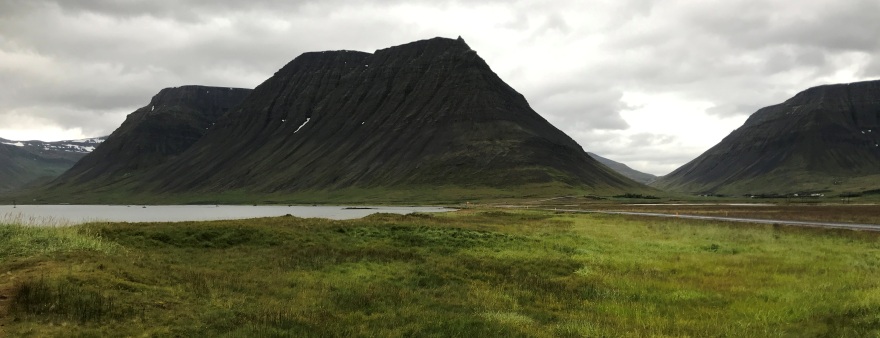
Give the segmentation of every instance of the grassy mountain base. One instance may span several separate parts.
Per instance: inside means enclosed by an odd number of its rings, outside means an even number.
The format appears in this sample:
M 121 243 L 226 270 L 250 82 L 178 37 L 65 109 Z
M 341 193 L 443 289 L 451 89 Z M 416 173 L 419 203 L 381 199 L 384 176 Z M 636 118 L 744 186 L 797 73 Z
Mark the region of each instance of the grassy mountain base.
M 276 336 L 693 336 L 877 336 L 880 329 L 880 240 L 872 233 L 594 215 L 468 210 L 440 215 L 375 215 L 360 220 L 336 221 L 288 217 L 235 221 L 135 224 L 94 224 L 63 228 L 0 227 L 1 242 L 0 279 L 0 336 L 206 336 L 229 337 Z M 59 243 L 50 250 L 34 250 L 46 242 Z M 77 238 L 57 242 L 52 236 Z
M 772 173 L 758 178 L 743 179 L 725 186 L 716 190 L 716 193 L 727 194 L 736 194 L 740 193 L 751 194 L 780 194 L 803 193 L 823 193 L 829 195 L 837 195 L 852 192 L 860 192 L 880 189 L 880 174 L 863 176 L 825 175 L 801 171 Z
M 560 182 L 549 182 L 538 184 L 528 184 L 519 186 L 497 187 L 478 185 L 419 185 L 376 187 L 354 187 L 341 189 L 309 190 L 294 192 L 284 192 L 266 193 L 243 190 L 231 190 L 218 193 L 211 192 L 167 193 L 154 194 L 138 188 L 129 188 L 123 184 L 110 187 L 94 187 L 85 191 L 76 188 L 62 187 L 36 192 L 23 192 L 13 196 L 0 197 L 0 201 L 16 199 L 33 203 L 108 204 L 315 204 L 457 204 L 468 202 L 510 200 L 533 200 L 568 195 L 616 195 L 620 192 L 612 188 L 573 187 Z M 631 193 L 658 194 L 662 193 L 645 186 L 631 188 Z
M 776 170 L 758 177 L 743 178 L 718 187 L 715 183 L 709 184 L 690 183 L 685 189 L 685 185 L 665 184 L 652 184 L 652 186 L 669 191 L 685 191 L 693 194 L 697 194 L 709 192 L 732 196 L 764 195 L 783 195 L 819 193 L 830 196 L 851 193 L 856 193 L 880 189 L 880 174 L 855 176 L 842 174 L 835 175 L 799 170 Z

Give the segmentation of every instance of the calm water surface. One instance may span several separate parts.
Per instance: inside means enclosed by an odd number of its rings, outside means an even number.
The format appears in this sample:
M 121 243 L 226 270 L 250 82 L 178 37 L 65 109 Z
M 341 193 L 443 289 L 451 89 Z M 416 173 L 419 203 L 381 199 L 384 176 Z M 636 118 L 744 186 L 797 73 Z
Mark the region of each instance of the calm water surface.
M 0 219 L 20 219 L 27 224 L 38 224 L 80 223 L 94 221 L 133 222 L 169 222 L 240 219 L 283 216 L 288 214 L 299 217 L 308 218 L 351 219 L 360 218 L 375 213 L 386 213 L 407 214 L 415 212 L 441 212 L 454 210 L 440 207 L 365 207 L 327 206 L 251 206 L 229 205 L 178 205 L 156 206 L 128 205 L 17 205 L 0 205 Z

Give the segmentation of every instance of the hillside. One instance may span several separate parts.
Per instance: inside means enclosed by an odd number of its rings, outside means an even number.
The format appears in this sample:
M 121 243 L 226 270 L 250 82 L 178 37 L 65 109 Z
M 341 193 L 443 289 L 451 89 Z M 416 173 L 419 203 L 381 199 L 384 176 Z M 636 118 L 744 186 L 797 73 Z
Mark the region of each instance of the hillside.
M 46 142 L 36 140 L 26 141 L 13 141 L 0 138 L 0 193 L 10 191 L 27 186 L 45 182 L 55 178 L 70 168 L 79 160 L 102 142 L 104 137 L 89 139 Z
M 250 196 L 304 194 L 319 192 L 348 199 L 352 191 L 371 191 L 384 196 L 390 191 L 412 190 L 430 194 L 430 189 L 450 191 L 476 191 L 487 189 L 515 196 L 578 191 L 611 192 L 650 190 L 618 174 L 589 157 L 582 147 L 531 109 L 524 97 L 501 80 L 463 40 L 436 38 L 379 50 L 372 54 L 352 51 L 306 52 L 283 67 L 213 125 L 204 136 L 183 152 L 148 170 L 138 171 L 113 185 L 125 189 L 157 195 L 212 195 L 235 192 Z M 85 161 L 65 179 L 75 178 L 68 187 L 91 190 L 94 169 L 118 164 Z M 115 144 L 108 138 L 106 149 Z
M 601 156 L 591 152 L 588 152 L 589 155 L 604 165 L 630 179 L 643 184 L 649 184 L 658 178 L 657 176 L 635 170 L 624 164 Z
M 248 89 L 210 87 L 204 86 L 183 86 L 163 89 L 151 99 L 150 103 L 128 115 L 122 125 L 109 136 L 103 144 L 85 157 L 53 183 L 53 187 L 66 186 L 85 186 L 94 187 L 110 185 L 123 181 L 134 173 L 156 167 L 184 151 L 204 135 L 217 119 L 243 100 L 252 91 Z
M 655 182 L 652 186 L 673 191 L 693 193 L 752 194 L 830 193 L 867 191 L 880 188 L 880 80 L 859 83 L 828 85 L 811 88 L 799 93 L 783 103 L 763 108 L 754 113 L 744 124 L 702 155 Z

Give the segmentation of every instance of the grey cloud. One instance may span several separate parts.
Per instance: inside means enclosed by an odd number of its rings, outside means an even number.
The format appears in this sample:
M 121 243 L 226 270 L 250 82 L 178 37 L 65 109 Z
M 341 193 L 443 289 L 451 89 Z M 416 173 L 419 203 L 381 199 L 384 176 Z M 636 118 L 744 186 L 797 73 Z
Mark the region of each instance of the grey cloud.
M 861 75 L 865 77 L 876 78 L 880 78 L 880 58 L 875 59 L 861 70 Z
M 768 46 L 791 45 L 809 46 L 832 50 L 872 50 L 880 46 L 880 40 L 865 32 L 880 32 L 880 21 L 876 20 L 875 14 L 880 12 L 880 2 L 872 0 L 859 0 L 842 2 L 825 0 L 813 1 L 799 1 L 796 6 L 786 2 L 750 0 L 746 1 L 707 2 L 693 3 L 681 18 L 684 22 L 738 46 L 756 48 Z
M 629 135 L 616 131 L 596 134 L 581 134 L 575 133 L 574 138 L 584 146 L 585 150 L 596 153 L 604 157 L 627 164 L 634 169 L 656 175 L 663 175 L 675 169 L 679 166 L 699 155 L 704 150 L 691 147 L 681 146 L 678 138 L 674 135 L 647 133 L 641 133 Z
M 0 108 L 0 115 L 11 111 L 26 112 L 35 118 L 50 120 L 62 127 L 71 128 L 94 124 L 93 112 L 114 111 L 117 115 L 126 113 L 148 102 L 150 97 L 162 88 L 190 84 L 248 87 L 257 85 L 293 58 L 305 51 L 343 46 L 353 49 L 350 43 L 345 45 L 331 30 L 320 31 L 308 28 L 328 20 L 306 17 L 285 19 L 278 15 L 252 16 L 246 13 L 228 17 L 228 27 L 213 29 L 209 26 L 156 19 L 150 16 L 141 16 L 124 19 L 119 17 L 102 17 L 94 23 L 90 14 L 71 15 L 56 7 L 27 2 L 21 4 L 20 17 L 11 18 L 0 15 L 0 59 L 4 55 L 30 61 L 11 67 L 0 66 L 0 75 L 5 79 L 0 85 Z M 364 41 L 382 31 L 393 31 L 389 23 L 368 18 L 359 21 L 342 19 L 334 28 L 353 31 L 348 37 Z M 261 18 L 290 24 L 288 28 L 274 31 L 260 23 Z M 96 10 L 106 2 L 84 2 L 81 11 Z M 109 133 L 116 126 L 98 128 L 101 134 Z M 135 6 L 121 8 L 132 11 L 144 10 Z M 86 118 L 71 118 L 77 112 Z M 68 6 L 77 5 L 73 1 L 63 3 Z M 5 1 L 0 7 L 10 7 Z
M 508 29 L 520 31 L 525 30 L 529 28 L 530 20 L 529 16 L 522 12 L 518 12 L 516 16 L 510 19 L 506 22 L 500 25 L 502 27 Z
M 758 107 L 780 102 L 806 87 L 821 84 L 818 79 L 834 75 L 840 68 L 839 54 L 846 52 L 863 52 L 875 60 L 880 42 L 871 32 L 880 31 L 880 22 L 874 14 L 880 12 L 880 3 L 874 0 L 845 2 L 833 1 L 799 1 L 796 6 L 789 2 L 748 0 L 744 1 L 679 2 L 659 7 L 635 19 L 653 29 L 634 29 L 624 26 L 612 31 L 604 46 L 607 53 L 614 55 L 597 68 L 604 78 L 616 77 L 619 86 L 650 92 L 670 92 L 714 103 L 717 107 L 708 112 L 724 116 L 750 114 Z M 873 68 L 866 66 L 864 76 L 870 76 Z
M 760 105 L 742 104 L 725 104 L 721 105 L 717 105 L 707 109 L 706 112 L 712 115 L 726 116 L 741 115 L 748 115 L 753 113 L 764 106 Z
M 595 88 L 586 89 L 574 87 L 575 89 L 550 93 L 539 97 L 533 105 L 535 109 L 557 125 L 563 125 L 576 126 L 580 129 L 626 129 L 630 126 L 624 121 L 619 112 L 626 106 L 619 100 L 623 97 L 619 91 Z
M 125 118 L 125 114 L 111 111 L 79 110 L 64 106 L 42 105 L 26 107 L 8 111 L 0 115 L 0 126 L 7 128 L 21 128 L 25 129 L 32 128 L 34 123 L 50 128 L 55 127 L 80 128 L 86 136 L 100 136 L 107 135 L 119 126 Z M 134 111 L 133 107 L 128 111 Z
M 368 2 L 355 2 L 343 0 L 289 0 L 285 1 L 267 0 L 251 0 L 247 1 L 231 0 L 190 0 L 184 1 L 170 0 L 130 1 L 106 0 L 11 0 L 14 7 L 21 8 L 25 2 L 32 8 L 39 7 L 43 8 L 56 6 L 65 12 L 74 15 L 85 13 L 91 13 L 121 18 L 128 18 L 144 16 L 149 16 L 157 18 L 166 18 L 185 23 L 199 22 L 216 15 L 227 15 L 245 12 L 286 13 L 292 16 L 308 16 L 320 18 L 346 7 L 375 6 L 383 6 L 399 4 L 411 4 L 418 3 L 442 6 L 448 5 L 451 1 L 403 0 L 375 0 Z
M 569 25 L 562 16 L 557 13 L 554 13 L 547 16 L 546 20 L 542 26 L 537 30 L 542 31 L 554 30 L 565 34 L 569 33 L 570 29 Z
M 675 140 L 675 137 L 671 135 L 665 135 L 645 133 L 638 133 L 640 134 L 635 134 L 629 137 L 630 141 L 629 145 L 632 147 L 652 146 L 669 144 Z

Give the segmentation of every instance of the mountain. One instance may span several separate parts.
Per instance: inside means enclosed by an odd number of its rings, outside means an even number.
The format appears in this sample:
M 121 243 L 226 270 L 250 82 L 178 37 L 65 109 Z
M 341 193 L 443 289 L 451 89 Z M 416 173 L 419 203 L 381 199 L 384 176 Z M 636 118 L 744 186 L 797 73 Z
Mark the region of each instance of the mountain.
M 103 137 L 89 139 L 46 142 L 34 140 L 30 141 L 14 141 L 0 138 L 0 192 L 6 192 L 29 185 L 35 184 L 53 179 L 71 167 L 80 159 L 91 151 L 103 141 Z
M 635 170 L 625 164 L 611 160 L 591 152 L 588 152 L 589 155 L 604 165 L 630 179 L 643 184 L 649 184 L 658 178 L 657 176 Z
M 880 188 L 880 80 L 847 84 L 826 85 L 808 89 L 780 104 L 762 108 L 749 117 L 742 127 L 738 128 L 716 145 L 695 159 L 655 182 L 653 186 L 668 190 L 695 193 L 754 194 L 782 194 L 804 192 L 823 192 L 862 191 Z
M 117 184 L 133 191 L 163 195 L 236 193 L 254 196 L 317 193 L 351 197 L 353 192 L 371 191 L 375 197 L 407 190 L 426 195 L 486 189 L 516 196 L 543 193 L 560 189 L 619 192 L 648 189 L 594 161 L 578 144 L 531 109 L 524 97 L 502 81 L 462 39 L 434 38 L 367 53 L 352 51 L 309 52 L 298 56 L 257 87 L 240 104 L 218 119 L 205 135 L 181 153 L 148 170 L 132 174 Z M 112 137 L 59 182 L 88 186 L 96 168 L 119 165 L 95 161 L 103 149 L 113 146 Z
M 219 117 L 241 102 L 252 91 L 248 89 L 211 87 L 205 86 L 183 86 L 163 89 L 151 99 L 150 103 L 128 115 L 123 124 L 110 135 L 100 146 L 77 163 L 54 182 L 54 186 L 74 186 L 87 184 L 93 187 L 110 185 L 136 172 L 141 172 L 160 165 L 182 153 L 203 136 Z

